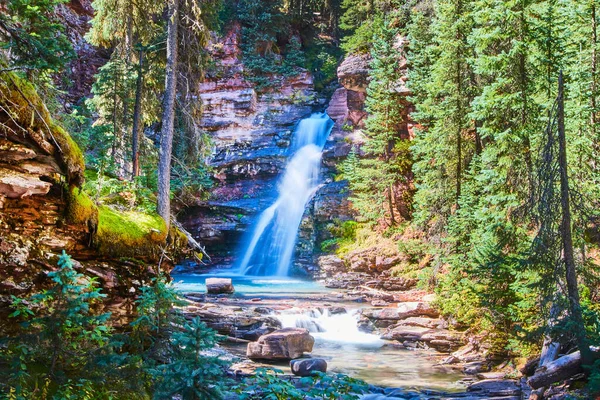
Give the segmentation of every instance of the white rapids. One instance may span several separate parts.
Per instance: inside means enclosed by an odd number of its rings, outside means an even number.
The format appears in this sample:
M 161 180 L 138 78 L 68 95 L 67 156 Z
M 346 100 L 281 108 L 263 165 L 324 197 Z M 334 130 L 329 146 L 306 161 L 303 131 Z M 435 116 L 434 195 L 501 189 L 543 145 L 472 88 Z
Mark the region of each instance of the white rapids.
M 316 340 L 328 341 L 343 344 L 352 344 L 377 348 L 383 345 L 385 342 L 376 335 L 360 331 L 358 327 L 359 314 L 357 309 L 345 313 L 333 314 L 327 309 L 313 309 L 306 311 L 292 309 L 274 316 L 281 322 L 283 327 L 295 327 L 306 328 Z

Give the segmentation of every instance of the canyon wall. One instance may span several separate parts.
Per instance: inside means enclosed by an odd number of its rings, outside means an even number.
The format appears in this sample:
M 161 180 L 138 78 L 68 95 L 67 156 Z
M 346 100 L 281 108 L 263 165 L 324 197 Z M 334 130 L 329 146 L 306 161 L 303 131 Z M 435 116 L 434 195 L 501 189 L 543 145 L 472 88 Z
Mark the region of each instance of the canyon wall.
M 230 266 L 239 249 L 243 236 L 258 213 L 273 202 L 277 194 L 277 181 L 285 167 L 293 134 L 298 121 L 314 112 L 324 111 L 327 100 L 314 90 L 313 79 L 309 71 L 298 69 L 298 75 L 292 77 L 272 76 L 274 84 L 272 89 L 260 90 L 246 76 L 239 45 L 240 35 L 240 26 L 233 26 L 223 38 L 214 38 L 210 48 L 217 66 L 201 85 L 199 90 L 203 106 L 203 115 L 200 124 L 209 135 L 213 143 L 213 151 L 208 161 L 213 170 L 215 185 L 208 200 L 199 200 L 183 209 L 178 216 L 184 226 L 203 244 L 211 257 L 210 266 Z M 339 147 L 344 144 L 344 136 L 339 134 L 328 139 L 322 173 L 322 181 L 328 183 L 319 190 L 309 207 L 302 223 L 296 258 L 304 265 L 310 265 L 319 242 L 322 238 L 320 224 L 345 215 L 344 185 L 332 182 L 336 160 L 340 155 Z

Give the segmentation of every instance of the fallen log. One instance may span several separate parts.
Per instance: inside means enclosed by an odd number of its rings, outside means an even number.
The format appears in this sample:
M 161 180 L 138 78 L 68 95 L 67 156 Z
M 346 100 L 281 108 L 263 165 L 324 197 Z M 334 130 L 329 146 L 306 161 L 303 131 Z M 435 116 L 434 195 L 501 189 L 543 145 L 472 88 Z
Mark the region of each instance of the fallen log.
M 560 343 L 552 341 L 551 337 L 546 337 L 544 341 L 540 358 L 539 363 L 539 368 L 543 367 L 557 359 L 560 351 L 561 345 Z
M 581 355 L 579 351 L 574 352 L 559 358 L 554 361 L 547 364 L 537 370 L 533 376 L 528 379 L 527 383 L 534 389 L 536 389 L 553 384 L 553 383 L 567 379 L 579 373 L 583 372 L 581 361 Z M 592 352 L 598 354 L 599 349 L 595 347 L 591 347 Z
M 582 371 L 581 360 L 581 353 L 578 351 L 559 358 L 538 369 L 534 375 L 528 379 L 528 383 L 534 390 L 568 378 Z
M 210 263 L 211 259 L 204 247 L 197 242 L 192 235 L 192 234 L 185 229 L 182 224 L 175 220 L 173 217 L 171 223 L 185 235 L 188 241 L 188 245 L 193 251 L 201 253 L 205 257 L 206 257 Z M 196 256 L 196 257 L 201 263 L 202 261 L 200 257 Z

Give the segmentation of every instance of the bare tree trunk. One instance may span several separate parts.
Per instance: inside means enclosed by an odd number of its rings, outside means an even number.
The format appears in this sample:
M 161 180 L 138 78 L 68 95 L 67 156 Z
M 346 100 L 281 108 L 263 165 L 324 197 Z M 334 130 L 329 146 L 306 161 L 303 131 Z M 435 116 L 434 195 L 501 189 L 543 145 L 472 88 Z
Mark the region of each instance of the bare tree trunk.
M 542 387 L 547 387 L 553 383 L 561 381 L 581 372 L 581 356 L 579 351 L 566 355 L 548 364 L 536 372 L 533 376 L 529 378 L 527 382 L 534 390 Z
M 482 125 L 481 121 L 475 121 L 475 154 L 480 156 L 483 150 L 483 144 L 481 138 L 480 131 L 480 127 L 481 129 Z
M 457 60 L 456 69 L 457 101 L 457 110 L 456 115 L 457 121 L 456 144 L 457 155 L 456 178 L 456 205 L 458 208 L 462 189 L 461 187 L 462 173 L 462 123 L 463 119 L 462 112 L 462 105 L 461 96 L 463 95 L 462 90 L 462 65 L 461 61 L 462 55 L 459 46 L 459 50 L 456 58 Z M 458 1 L 456 8 L 456 16 L 462 16 L 462 2 Z M 463 40 L 462 32 L 460 30 L 457 34 L 459 40 Z
M 114 78 L 113 87 L 114 92 L 113 95 L 113 113 L 112 117 L 113 131 L 113 139 L 111 153 L 113 160 L 115 160 L 117 155 L 117 150 L 119 141 L 118 139 L 120 135 L 119 130 L 117 123 L 117 119 L 118 89 L 118 79 L 120 71 L 116 70 Z
M 388 201 L 390 212 L 391 222 L 391 226 L 395 226 L 396 224 L 393 201 L 393 185 L 391 182 L 388 189 Z
M 169 0 L 168 9 L 168 22 L 167 55 L 166 73 L 165 92 L 163 104 L 163 110 L 161 134 L 161 141 L 159 153 L 158 180 L 158 187 L 157 208 L 158 214 L 165 220 L 168 229 L 170 222 L 170 179 L 172 148 L 174 125 L 176 96 L 178 51 L 178 26 L 179 0 Z
M 596 131 L 597 119 L 597 105 L 596 101 L 597 83 L 597 32 L 596 9 L 595 0 L 592 0 L 591 11 L 592 21 L 592 55 L 591 76 L 592 80 L 591 87 L 591 116 L 592 132 L 595 138 Z
M 132 140 L 132 180 L 139 175 L 139 144 L 140 130 L 141 108 L 142 96 L 143 74 L 143 49 L 140 47 L 139 54 L 138 74 L 136 84 L 136 93 L 133 119 Z
M 566 278 L 570 312 L 574 323 L 576 339 L 578 347 L 581 353 L 582 364 L 587 365 L 591 364 L 593 359 L 587 341 L 580 303 L 572 237 L 571 226 L 571 219 L 568 176 L 567 165 L 566 142 L 564 120 L 564 89 L 562 71 L 559 76 L 558 115 L 559 166 L 560 176 L 561 210 L 562 209 L 561 233 L 563 248 L 563 254 L 566 272 Z

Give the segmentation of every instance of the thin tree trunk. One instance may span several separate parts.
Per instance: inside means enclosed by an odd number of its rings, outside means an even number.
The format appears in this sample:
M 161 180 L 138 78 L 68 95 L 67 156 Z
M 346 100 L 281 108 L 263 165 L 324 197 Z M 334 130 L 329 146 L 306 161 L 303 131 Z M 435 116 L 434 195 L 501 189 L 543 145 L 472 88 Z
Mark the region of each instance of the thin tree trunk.
M 597 83 L 597 28 L 596 13 L 595 0 L 592 0 L 591 14 L 592 14 L 592 57 L 591 76 L 592 80 L 591 87 L 591 119 L 593 138 L 596 134 L 597 116 L 597 105 L 596 101 Z
M 178 26 L 179 0 L 169 0 L 168 11 L 167 63 L 166 68 L 165 97 L 164 95 L 161 135 L 161 141 L 159 153 L 158 186 L 157 209 L 158 213 L 165 221 L 168 228 L 170 224 L 170 179 L 172 148 L 174 125 L 176 93 L 177 76 L 178 38 Z
M 475 121 L 475 154 L 480 156 L 483 150 L 483 146 L 480 133 L 479 132 L 482 126 L 482 125 L 481 121 Z
M 457 153 L 456 180 L 456 204 L 458 208 L 461 193 L 461 186 L 462 164 L 462 133 L 461 124 L 462 116 L 459 114 L 463 111 L 460 102 L 461 102 L 460 98 L 458 100 L 457 119 L 457 135 L 456 139 Z M 460 71 L 460 63 L 458 66 L 458 92 L 460 97 L 461 89 L 462 90 L 461 86 Z
M 139 54 L 138 74 L 136 84 L 136 93 L 133 119 L 132 142 L 132 180 L 139 175 L 139 144 L 140 130 L 141 110 L 142 96 L 143 74 L 143 49 L 140 47 Z
M 391 225 L 394 226 L 396 225 L 396 221 L 395 216 L 393 202 L 393 184 L 389 184 L 388 195 L 388 200 L 390 212 L 391 220 Z
M 456 206 L 459 207 L 459 202 L 461 194 L 462 162 L 462 122 L 463 118 L 462 113 L 462 105 L 461 96 L 463 95 L 462 80 L 462 65 L 460 60 L 462 59 L 462 53 L 459 46 L 457 57 L 456 71 L 457 97 L 457 110 L 456 114 L 457 122 L 457 135 L 456 139 L 457 153 L 456 180 Z M 457 1 L 456 14 L 459 19 L 462 14 L 462 1 Z M 457 34 L 457 39 L 461 41 L 463 40 L 462 32 L 459 30 Z
M 115 160 L 117 155 L 118 141 L 119 134 L 118 130 L 117 120 L 118 88 L 118 79 L 121 72 L 117 69 L 115 72 L 113 90 L 113 113 L 112 117 L 113 129 L 113 138 L 112 147 L 111 151 L 112 159 Z
M 589 365 L 592 361 L 592 355 L 587 343 L 580 303 L 572 237 L 571 226 L 571 219 L 568 176 L 567 165 L 566 142 L 564 120 L 564 89 L 562 71 L 559 76 L 558 115 L 559 164 L 560 178 L 561 207 L 562 211 L 561 232 L 563 248 L 563 254 L 566 272 L 566 278 L 570 312 L 574 324 L 578 347 L 581 353 L 581 357 L 583 365 Z
M 133 23 L 131 14 L 133 13 L 133 8 L 130 4 L 129 14 L 126 19 L 127 29 L 125 37 L 125 57 L 124 80 L 122 101 L 123 109 L 122 119 L 123 139 L 123 147 L 127 147 L 126 135 L 124 134 L 128 131 L 129 115 L 129 86 L 127 80 L 131 63 L 132 37 L 133 33 Z M 127 174 L 125 148 L 124 151 L 122 163 L 119 169 L 119 175 L 126 176 Z

